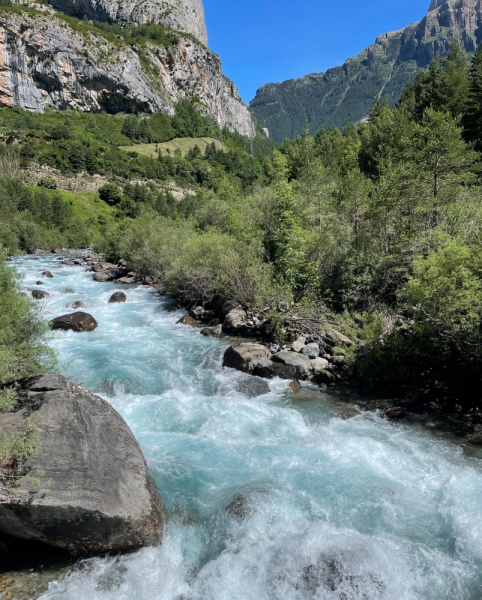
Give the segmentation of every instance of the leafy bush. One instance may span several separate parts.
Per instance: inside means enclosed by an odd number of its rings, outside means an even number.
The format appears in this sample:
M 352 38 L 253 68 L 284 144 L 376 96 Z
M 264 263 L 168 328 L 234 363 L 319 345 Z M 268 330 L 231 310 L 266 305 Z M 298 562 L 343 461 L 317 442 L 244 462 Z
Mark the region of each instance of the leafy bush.
M 46 174 L 39 178 L 38 183 L 37 181 L 37 186 L 42 187 L 53 190 L 57 189 L 58 186 L 57 181 L 53 176 Z
M 108 204 L 112 206 L 116 205 L 120 203 L 122 199 L 122 193 L 120 189 L 116 185 L 112 184 L 106 184 L 99 189 L 99 194 L 100 198 Z

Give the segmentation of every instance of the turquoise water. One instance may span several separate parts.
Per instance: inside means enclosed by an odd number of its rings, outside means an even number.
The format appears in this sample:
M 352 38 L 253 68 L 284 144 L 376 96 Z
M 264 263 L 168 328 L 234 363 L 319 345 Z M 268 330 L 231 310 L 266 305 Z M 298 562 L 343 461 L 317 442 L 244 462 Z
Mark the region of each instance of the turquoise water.
M 50 269 L 56 278 L 42 280 L 51 297 L 44 307 L 45 319 L 69 312 L 65 305 L 79 299 L 100 324 L 96 331 L 85 334 L 58 331 L 52 335 L 51 344 L 59 353 L 62 374 L 106 398 L 124 416 L 141 445 L 169 515 L 163 546 L 121 556 L 79 562 L 64 579 L 51 583 L 41 600 L 481 600 L 482 592 L 482 463 L 453 443 L 434 438 L 428 431 L 404 424 L 388 422 L 369 412 L 344 421 L 337 413 L 338 404 L 327 395 L 307 388 L 297 398 L 287 393 L 286 382 L 271 381 L 271 393 L 251 400 L 236 390 L 244 375 L 221 368 L 222 355 L 229 342 L 202 337 L 197 329 L 175 324 L 182 313 L 167 313 L 168 302 L 146 287 L 125 287 L 128 303 L 108 305 L 109 297 L 120 285 L 95 283 L 84 268 L 61 266 L 56 256 L 16 258 L 14 265 L 25 277 L 23 286 L 33 288 L 44 269 Z M 242 494 L 242 516 L 225 508 Z M 63 293 L 66 288 L 74 288 L 75 294 Z

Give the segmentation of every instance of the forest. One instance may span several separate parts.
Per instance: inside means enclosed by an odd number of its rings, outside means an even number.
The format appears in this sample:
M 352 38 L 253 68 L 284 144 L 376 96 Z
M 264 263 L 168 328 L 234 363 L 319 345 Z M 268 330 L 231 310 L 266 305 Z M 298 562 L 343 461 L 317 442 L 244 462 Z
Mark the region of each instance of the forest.
M 134 271 L 157 278 L 167 292 L 193 305 L 221 295 L 253 310 L 269 308 L 273 338 L 282 343 L 286 327 L 293 315 L 330 319 L 358 343 L 349 358 L 351 373 L 370 385 L 408 385 L 439 390 L 449 398 L 468 398 L 480 380 L 482 356 L 482 190 L 481 186 L 482 116 L 482 50 L 478 50 L 470 64 L 459 46 L 453 43 L 451 51 L 414 77 L 394 110 L 385 102 L 376 103 L 366 123 L 320 131 L 313 137 L 307 130 L 293 141 L 287 140 L 275 149 L 260 138 L 255 144 L 227 131 L 221 132 L 186 104 L 179 106 L 176 116 L 131 117 L 50 112 L 40 116 L 2 108 L 0 112 L 1 131 L 26 131 L 34 135 L 17 144 L 0 146 L 2 162 L 14 165 L 0 172 L 0 227 L 2 242 L 9 252 L 32 252 L 32 238 L 38 247 L 85 246 L 93 244 L 113 260 L 124 260 Z M 98 193 L 112 212 L 107 220 L 81 225 L 60 193 L 45 181 L 35 188 L 23 185 L 20 172 L 34 162 L 48 165 L 65 173 L 94 172 L 111 179 Z M 146 157 L 121 148 L 141 142 L 161 143 L 175 137 L 203 137 L 222 139 L 222 150 L 213 143 L 204 153 L 196 146 L 185 155 Z M 179 201 L 158 186 L 169 179 L 190 188 L 191 192 Z

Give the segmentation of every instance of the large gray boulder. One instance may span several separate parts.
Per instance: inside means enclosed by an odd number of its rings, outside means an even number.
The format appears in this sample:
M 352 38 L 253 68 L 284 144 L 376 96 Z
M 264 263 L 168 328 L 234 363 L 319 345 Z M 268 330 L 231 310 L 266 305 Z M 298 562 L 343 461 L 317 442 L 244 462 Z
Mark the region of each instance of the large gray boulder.
M 109 303 L 125 303 L 127 300 L 126 294 L 120 291 L 118 291 L 114 293 L 110 296 Z
M 288 351 L 281 351 L 271 357 L 272 361 L 283 364 L 285 366 L 293 367 L 296 372 L 295 379 L 307 379 L 312 373 L 311 359 L 306 355 Z
M 235 308 L 229 312 L 225 318 L 223 325 L 223 331 L 227 333 L 231 333 L 239 331 L 245 328 L 246 324 L 247 314 L 243 309 L 239 308 Z
M 275 362 L 269 358 L 261 358 L 255 364 L 252 371 L 253 375 L 263 378 L 272 379 L 277 377 L 288 380 L 294 380 L 300 377 L 299 376 L 298 370 L 292 366 L 285 365 L 280 362 Z
M 235 369 L 247 373 L 251 373 L 259 360 L 263 358 L 268 358 L 271 354 L 268 348 L 260 344 L 252 343 L 243 343 L 237 346 L 228 348 L 225 353 L 223 362 L 223 366 Z
M 98 323 L 90 314 L 80 311 L 58 317 L 50 321 L 49 324 L 50 329 L 55 330 L 59 329 L 70 330 L 77 332 L 89 332 L 94 330 L 98 327 Z
M 148 472 L 145 460 L 136 439 L 123 419 L 109 403 L 55 374 L 49 374 L 21 383 L 15 412 L 0 414 L 0 429 L 10 437 L 22 431 L 29 422 L 36 426 L 38 436 L 33 455 L 9 465 L 8 474 L 25 478 L 20 480 L 5 477 L 6 473 L 0 469 L 0 536 L 4 533 L 27 542 L 36 540 L 67 551 L 73 555 L 121 551 L 160 543 L 164 521 L 162 501 Z M 30 482 L 33 477 L 39 478 L 40 484 L 37 489 Z
M 50 297 L 50 295 L 48 292 L 40 290 L 34 290 L 31 292 L 32 294 L 33 299 L 37 300 L 41 300 L 46 299 Z

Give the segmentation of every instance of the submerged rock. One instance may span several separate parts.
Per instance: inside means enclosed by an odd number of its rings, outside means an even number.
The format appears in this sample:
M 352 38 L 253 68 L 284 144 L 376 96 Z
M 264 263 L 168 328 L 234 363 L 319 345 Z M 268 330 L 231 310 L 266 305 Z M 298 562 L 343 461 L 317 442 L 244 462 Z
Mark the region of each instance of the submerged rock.
M 32 293 L 32 297 L 36 300 L 41 300 L 46 299 L 50 297 L 50 295 L 48 292 L 41 290 L 33 290 Z
M 42 272 L 41 276 L 43 277 L 50 278 L 54 278 L 53 274 L 49 271 L 47 270 L 43 272 Z
M 53 330 L 59 329 L 70 330 L 77 332 L 89 332 L 95 330 L 98 326 L 98 324 L 92 315 L 81 311 L 78 312 L 61 316 L 54 319 L 49 322 L 49 327 Z
M 80 301 L 76 301 L 70 305 L 67 305 L 67 307 L 70 307 L 74 309 L 82 308 L 86 307 L 85 306 L 84 302 Z
M 288 380 L 295 380 L 298 376 L 298 372 L 296 368 L 292 366 L 282 364 L 281 362 L 275 362 L 269 358 L 262 358 L 257 361 L 253 368 L 253 374 L 260 377 L 271 379 L 277 377 Z
M 402 407 L 393 407 L 389 409 L 388 409 L 385 414 L 388 419 L 393 420 L 398 420 L 403 418 L 407 416 L 408 412 L 406 408 Z
M 48 374 L 34 379 L 23 381 L 19 390 L 17 404 L 20 408 L 15 413 L 0 413 L 0 427 L 8 435 L 14 435 L 23 429 L 28 417 L 37 429 L 38 437 L 34 454 L 14 466 L 18 474 L 40 478 L 38 490 L 29 483 L 29 479 L 3 481 L 0 491 L 0 532 L 25 541 L 27 550 L 29 541 L 37 540 L 67 551 L 73 555 L 118 551 L 158 544 L 161 540 L 163 521 L 162 501 L 148 472 L 145 460 L 138 444 L 126 423 L 109 403 L 55 374 Z
M 109 300 L 109 303 L 125 303 L 127 300 L 126 294 L 120 291 L 118 291 L 113 294 L 112 295 Z
M 177 320 L 177 324 L 192 325 L 197 323 L 196 319 L 191 316 L 187 314 L 182 317 L 178 322 Z
M 254 376 L 250 376 L 239 381 L 236 385 L 237 391 L 243 394 L 249 398 L 253 398 L 261 396 L 269 393 L 270 389 L 269 384 L 263 379 L 259 377 Z
M 200 333 L 206 337 L 217 337 L 221 336 L 222 332 L 222 325 L 218 325 L 212 328 L 206 328 L 202 329 Z

